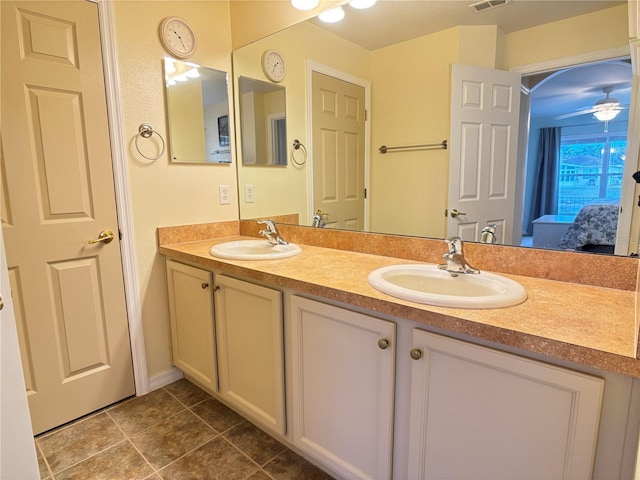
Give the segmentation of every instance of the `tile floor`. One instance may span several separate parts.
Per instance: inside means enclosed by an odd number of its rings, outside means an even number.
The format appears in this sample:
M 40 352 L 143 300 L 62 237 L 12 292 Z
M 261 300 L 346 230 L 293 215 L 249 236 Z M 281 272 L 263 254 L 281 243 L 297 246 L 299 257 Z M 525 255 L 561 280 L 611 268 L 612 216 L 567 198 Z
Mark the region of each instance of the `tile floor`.
M 184 379 L 143 396 L 130 399 L 36 437 L 36 447 L 42 479 L 61 480 L 75 479 L 108 480 L 160 479 L 289 480 L 331 480 L 330 476 L 308 462 L 191 383 Z

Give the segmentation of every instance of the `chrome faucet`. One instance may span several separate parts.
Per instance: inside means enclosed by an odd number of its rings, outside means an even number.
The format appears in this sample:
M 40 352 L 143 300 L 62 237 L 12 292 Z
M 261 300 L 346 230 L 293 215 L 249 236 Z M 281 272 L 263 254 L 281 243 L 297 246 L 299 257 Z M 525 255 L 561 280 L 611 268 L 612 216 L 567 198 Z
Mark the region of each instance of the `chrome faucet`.
M 488 243 L 492 244 L 496 243 L 497 239 L 495 233 L 497 226 L 496 224 L 491 224 L 484 227 L 481 232 L 481 243 Z
M 328 218 L 328 214 L 324 213 L 319 209 L 317 209 L 314 214 L 312 218 L 312 226 L 321 228 L 326 226 L 324 219 Z
M 266 237 L 269 244 L 272 245 L 286 245 L 289 243 L 282 238 L 278 230 L 274 221 L 270 220 L 257 221 L 258 224 L 266 225 L 266 229 L 258 231 L 260 235 Z
M 454 236 L 448 238 L 445 240 L 448 246 L 448 252 L 443 255 L 446 264 L 437 265 L 439 269 L 445 270 L 453 274 L 465 273 L 466 274 L 477 274 L 481 272 L 469 265 L 464 257 L 463 248 L 463 241 L 459 236 Z

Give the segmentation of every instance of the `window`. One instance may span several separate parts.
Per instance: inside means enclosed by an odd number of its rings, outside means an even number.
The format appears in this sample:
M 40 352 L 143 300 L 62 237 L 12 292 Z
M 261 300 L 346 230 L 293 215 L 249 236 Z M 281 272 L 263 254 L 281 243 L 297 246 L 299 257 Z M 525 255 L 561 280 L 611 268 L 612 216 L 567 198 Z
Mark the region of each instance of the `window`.
M 620 200 L 621 188 L 626 146 L 626 133 L 610 133 L 579 135 L 562 135 L 560 152 L 558 200 L 558 215 L 566 215 L 575 216 L 584 205 L 595 202 L 615 202 Z

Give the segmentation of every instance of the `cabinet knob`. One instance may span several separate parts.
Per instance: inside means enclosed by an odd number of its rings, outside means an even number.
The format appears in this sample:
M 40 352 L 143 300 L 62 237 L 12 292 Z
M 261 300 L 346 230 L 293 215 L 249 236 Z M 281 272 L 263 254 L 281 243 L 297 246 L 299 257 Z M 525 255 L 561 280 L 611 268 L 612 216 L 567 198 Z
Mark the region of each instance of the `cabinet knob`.
M 202 290 L 203 289 L 207 289 L 209 286 L 209 284 L 208 283 L 204 283 L 204 281 L 201 285 Z
M 384 350 L 388 348 L 390 344 L 389 340 L 383 338 L 378 341 L 378 345 L 380 349 Z
M 421 359 L 423 355 L 423 353 L 420 349 L 416 348 L 415 348 L 410 351 L 410 355 L 412 359 L 417 360 Z

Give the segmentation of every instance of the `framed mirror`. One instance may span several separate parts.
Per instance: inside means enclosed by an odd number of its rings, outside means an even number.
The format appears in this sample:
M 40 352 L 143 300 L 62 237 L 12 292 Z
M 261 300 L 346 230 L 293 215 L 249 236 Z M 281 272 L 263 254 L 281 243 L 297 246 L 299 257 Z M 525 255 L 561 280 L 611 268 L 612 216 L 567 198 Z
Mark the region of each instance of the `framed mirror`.
M 303 169 L 286 169 L 276 183 L 262 175 L 249 178 L 246 169 L 238 169 L 239 191 L 247 183 L 262 193 L 252 204 L 240 200 L 240 218 L 298 213 L 301 225 L 311 225 L 315 210 L 313 165 L 320 156 L 316 150 L 323 142 L 313 131 L 312 78 L 315 71 L 342 79 L 348 83 L 364 85 L 369 118 L 365 146 L 367 157 L 365 173 L 367 231 L 435 238 L 446 238 L 449 221 L 465 220 L 463 214 L 452 220 L 450 211 L 466 212 L 460 205 L 453 205 L 449 198 L 452 147 L 455 141 L 451 123 L 452 64 L 514 72 L 522 75 L 520 111 L 519 132 L 509 131 L 517 143 L 516 177 L 504 186 L 517 203 L 512 238 L 499 243 L 527 245 L 520 236 L 532 236 L 522 227 L 533 196 L 526 178 L 534 165 L 531 145 L 538 145 L 538 130 L 547 126 L 537 115 L 538 105 L 527 104 L 562 77 L 561 70 L 583 64 L 614 62 L 604 66 L 605 74 L 578 73 L 566 76 L 585 77 L 592 83 L 568 89 L 552 88 L 548 101 L 552 106 L 565 105 L 565 111 L 547 113 L 548 119 L 564 115 L 560 127 L 576 141 L 580 135 L 609 133 L 609 141 L 617 142 L 627 130 L 628 115 L 636 99 L 631 96 L 631 75 L 610 77 L 619 71 L 630 75 L 627 2 L 609 1 L 546 2 L 543 10 L 536 1 L 523 0 L 477 13 L 463 2 L 431 1 L 379 1 L 372 9 L 360 12 L 346 6 L 343 24 L 322 24 L 314 18 L 233 51 L 234 74 L 260 78 L 259 57 L 265 49 L 276 48 L 288 57 L 287 77 L 282 83 L 287 89 L 288 138 L 297 138 L 308 146 L 310 160 Z M 634 184 L 628 173 L 637 170 L 637 154 L 627 155 L 622 166 L 620 156 L 601 159 L 598 165 L 608 165 L 610 169 L 598 171 L 596 179 L 588 177 L 584 170 L 595 164 L 591 158 L 580 163 L 581 172 L 558 178 L 568 197 L 593 191 L 608 200 L 608 192 L 619 191 L 626 226 L 615 243 L 626 256 L 628 245 L 633 245 L 631 221 L 638 216 L 633 199 Z M 622 107 L 618 116 L 606 124 L 589 113 L 568 117 L 569 113 L 587 112 L 604 99 L 609 86 Z M 448 138 L 449 149 L 419 150 L 381 154 L 379 147 L 438 143 Z M 571 159 L 560 166 L 563 174 L 576 163 Z M 629 151 L 637 152 L 637 141 L 630 136 Z M 571 199 L 572 217 L 581 209 Z M 528 224 L 546 214 L 539 212 Z M 593 36 L 594 31 L 603 31 L 603 36 Z M 384 19 L 395 18 L 392 24 Z
M 239 118 L 240 130 L 240 140 L 242 147 L 242 165 L 279 166 L 287 166 L 286 98 L 285 90 L 283 86 L 242 76 L 238 79 L 240 114 Z
M 231 164 L 231 147 L 229 127 L 229 93 L 227 73 L 187 62 L 179 61 L 168 57 L 164 59 L 165 89 L 168 113 L 170 162 L 174 163 Z

